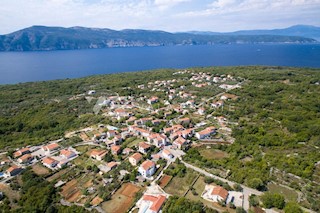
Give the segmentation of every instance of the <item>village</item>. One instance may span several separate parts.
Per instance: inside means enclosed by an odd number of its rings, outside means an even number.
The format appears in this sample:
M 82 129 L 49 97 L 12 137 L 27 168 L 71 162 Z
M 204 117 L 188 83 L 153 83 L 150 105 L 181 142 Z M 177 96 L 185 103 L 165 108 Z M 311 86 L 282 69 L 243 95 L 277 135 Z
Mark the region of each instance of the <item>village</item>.
M 50 182 L 55 183 L 55 187 L 60 189 L 61 205 L 79 205 L 102 212 L 160 212 L 166 201 L 171 195 L 185 196 L 194 200 L 203 202 L 207 207 L 220 211 L 234 212 L 237 207 L 249 210 L 249 198 L 252 194 L 260 196 L 261 192 L 232 182 L 218 174 L 213 174 L 188 163 L 182 159 L 190 147 L 201 147 L 205 150 L 210 150 L 212 145 L 217 144 L 225 146 L 234 142 L 232 135 L 232 126 L 238 124 L 228 120 L 227 116 L 221 113 L 226 106 L 230 110 L 235 110 L 232 103 L 239 98 L 230 91 L 240 87 L 246 80 L 227 75 L 214 75 L 207 73 L 194 73 L 188 69 L 173 73 L 172 79 L 150 82 L 137 86 L 136 90 L 142 91 L 149 91 L 154 95 L 137 97 L 129 96 L 99 96 L 99 91 L 93 90 L 88 91 L 82 96 L 96 100 L 95 113 L 101 113 L 112 120 L 112 123 L 99 124 L 67 133 L 59 140 L 47 142 L 37 146 L 26 146 L 16 150 L 12 153 L 5 153 L 0 156 L 1 164 L 0 180 L 2 184 L 11 185 L 23 170 L 30 167 L 36 173 L 45 177 Z M 215 91 L 216 95 L 208 97 L 197 94 L 205 88 Z M 187 73 L 192 78 L 185 78 Z

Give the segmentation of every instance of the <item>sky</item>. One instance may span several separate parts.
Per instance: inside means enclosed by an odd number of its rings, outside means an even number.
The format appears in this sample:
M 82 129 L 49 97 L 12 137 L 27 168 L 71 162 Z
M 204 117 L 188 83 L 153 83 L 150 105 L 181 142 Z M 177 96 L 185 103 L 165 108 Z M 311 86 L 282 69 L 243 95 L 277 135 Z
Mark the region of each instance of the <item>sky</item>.
M 124 29 L 137 29 L 164 30 L 169 32 L 198 31 L 230 32 L 239 30 L 256 29 L 266 29 L 283 28 L 298 24 L 302 24 L 320 26 L 320 0 L 1 0 L 0 13 L 0 34 L 5 34 L 13 32 L 17 30 L 35 25 L 56 26 L 68 27 L 77 26 L 103 28 L 107 28 L 119 30 Z

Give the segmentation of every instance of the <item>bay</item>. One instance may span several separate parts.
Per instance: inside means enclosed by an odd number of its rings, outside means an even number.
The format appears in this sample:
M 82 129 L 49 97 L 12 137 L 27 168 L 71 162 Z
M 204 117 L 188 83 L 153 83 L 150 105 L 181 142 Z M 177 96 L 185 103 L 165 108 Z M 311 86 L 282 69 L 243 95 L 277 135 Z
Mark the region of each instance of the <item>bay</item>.
M 263 65 L 278 66 L 307 67 L 320 68 L 320 44 L 228 44 L 224 45 L 188 46 L 143 47 L 117 48 L 61 51 L 13 52 L 0 52 L 0 84 L 10 84 L 23 82 L 48 80 L 83 77 L 91 75 L 146 70 L 164 68 L 181 68 L 213 66 Z

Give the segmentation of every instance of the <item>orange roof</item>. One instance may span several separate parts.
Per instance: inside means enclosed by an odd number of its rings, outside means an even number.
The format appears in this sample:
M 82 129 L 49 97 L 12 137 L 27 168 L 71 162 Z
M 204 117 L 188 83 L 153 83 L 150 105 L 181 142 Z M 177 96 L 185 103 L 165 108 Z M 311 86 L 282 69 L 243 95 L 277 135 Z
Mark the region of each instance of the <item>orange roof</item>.
M 25 148 L 21 149 L 15 152 L 14 152 L 13 156 L 14 154 L 14 157 L 18 157 L 25 153 L 30 152 L 30 149 L 28 148 Z
M 23 161 L 28 160 L 30 158 L 32 158 L 31 154 L 25 154 L 27 155 L 23 155 L 22 157 L 18 158 Z
M 122 148 L 120 146 L 116 145 L 112 146 L 111 145 L 111 150 L 115 152 L 117 152 Z
M 144 170 L 148 170 L 150 168 L 155 166 L 155 163 L 153 161 L 147 160 L 145 161 L 141 164 L 141 166 Z
M 6 171 L 10 173 L 15 170 L 18 169 L 19 169 L 19 167 L 15 165 L 12 166 L 6 170 Z
M 173 155 L 172 154 L 169 150 L 165 149 L 163 150 L 163 154 L 169 155 Z
M 61 155 L 69 156 L 75 153 L 69 150 L 63 149 L 65 150 L 61 150 L 60 152 L 60 156 Z
M 150 145 L 144 142 L 140 142 L 139 144 L 139 148 L 140 147 L 144 149 L 147 149 L 151 147 Z
M 42 162 L 46 164 L 51 164 L 57 161 L 55 160 L 54 159 L 50 157 L 47 157 L 43 159 Z
M 136 160 L 137 161 L 138 161 L 142 159 L 142 155 L 139 153 L 135 153 L 131 156 L 129 157 L 132 158 Z
M 117 164 L 116 162 L 109 162 L 107 165 L 107 167 L 112 168 L 118 165 Z
M 214 187 L 211 194 L 213 195 L 217 195 L 221 197 L 225 200 L 226 200 L 228 195 L 228 191 L 220 186 L 215 186 L 217 187 Z
M 179 143 L 177 144 L 183 145 L 186 141 L 187 140 L 182 137 L 178 137 L 174 142 L 175 143 Z
M 57 143 L 53 143 L 45 146 L 44 145 L 44 149 L 48 149 L 49 151 L 54 150 L 60 147 L 59 146 Z
M 166 199 L 166 197 L 162 195 L 159 195 L 158 197 L 150 195 L 145 195 L 143 196 L 143 200 L 144 200 L 152 202 L 152 204 L 150 208 L 150 210 L 154 211 L 155 212 L 159 212 L 159 211 L 164 203 Z
M 90 156 L 101 156 L 105 154 L 106 152 L 107 154 L 107 150 L 97 150 L 95 149 L 91 151 Z

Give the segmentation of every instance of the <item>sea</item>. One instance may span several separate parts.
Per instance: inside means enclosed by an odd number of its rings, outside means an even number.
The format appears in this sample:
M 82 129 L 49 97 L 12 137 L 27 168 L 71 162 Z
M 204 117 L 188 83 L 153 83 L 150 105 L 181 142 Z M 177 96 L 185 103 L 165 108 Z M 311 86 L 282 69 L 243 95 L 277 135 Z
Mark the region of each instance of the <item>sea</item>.
M 220 44 L 218 45 L 180 46 L 142 47 L 110 48 L 102 49 L 72 50 L 48 51 L 12 52 L 0 52 L 0 84 L 11 84 L 34 81 L 41 81 L 58 79 L 75 78 L 99 74 L 106 74 L 124 72 L 139 71 L 166 68 L 182 68 L 217 66 L 234 66 L 257 65 L 303 67 L 320 68 L 320 44 Z

